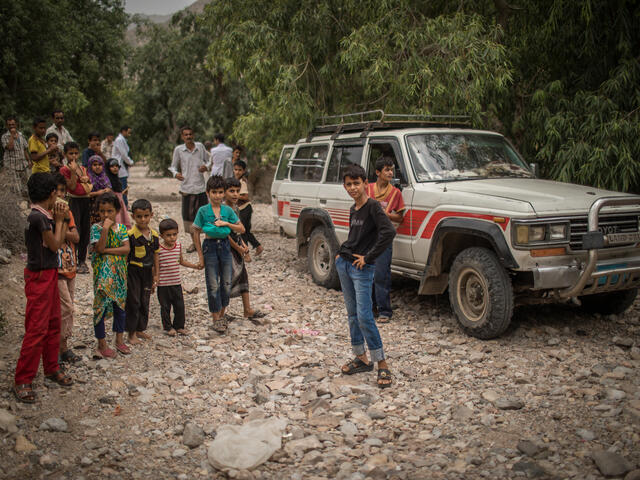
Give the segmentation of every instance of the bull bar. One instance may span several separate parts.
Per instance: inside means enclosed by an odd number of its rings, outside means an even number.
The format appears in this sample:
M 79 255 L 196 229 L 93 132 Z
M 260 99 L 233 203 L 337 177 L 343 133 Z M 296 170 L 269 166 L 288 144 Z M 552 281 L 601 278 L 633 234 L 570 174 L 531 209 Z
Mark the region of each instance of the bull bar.
M 587 247 L 588 253 L 587 263 L 573 286 L 557 291 L 558 297 L 565 299 L 582 295 L 586 295 L 602 291 L 620 290 L 626 287 L 631 288 L 640 286 L 640 265 L 596 271 L 599 249 L 611 244 L 611 235 L 606 235 L 598 230 L 600 210 L 605 207 L 612 206 L 640 205 L 640 196 L 626 196 L 624 197 L 604 197 L 597 200 L 590 207 L 588 217 L 588 231 L 583 238 L 583 245 Z M 603 285 L 601 279 L 605 279 Z M 588 286 L 590 279 L 592 283 Z

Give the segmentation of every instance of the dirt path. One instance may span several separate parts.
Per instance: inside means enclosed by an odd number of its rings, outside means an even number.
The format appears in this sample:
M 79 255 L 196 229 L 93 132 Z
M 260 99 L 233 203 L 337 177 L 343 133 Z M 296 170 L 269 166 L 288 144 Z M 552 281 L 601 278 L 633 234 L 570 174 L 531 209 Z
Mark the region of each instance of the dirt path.
M 459 332 L 445 297 L 416 297 L 416 283 L 394 278 L 393 304 L 396 308 L 393 322 L 380 328 L 395 376 L 395 388 L 380 392 L 375 386 L 375 373 L 346 377 L 339 375 L 339 366 L 351 356 L 341 293 L 321 288 L 312 283 L 304 261 L 295 258 L 295 240 L 278 237 L 269 205 L 255 205 L 254 231 L 265 246 L 265 254 L 248 266 L 254 305 L 269 314 L 264 325 L 256 326 L 242 319 L 233 322 L 227 335 L 221 338 L 209 328 L 203 272 L 183 270 L 189 337 L 169 338 L 162 334 L 157 301 L 153 295 L 149 328 L 154 340 L 113 361 L 92 361 L 91 276 L 78 276 L 74 346 L 84 362 L 69 369 L 77 384 L 69 391 L 44 384 L 41 372 L 35 382 L 40 401 L 34 406 L 17 405 L 9 391 L 20 345 L 24 307 L 21 259 L 0 268 L 3 283 L 1 299 L 9 330 L 0 340 L 0 406 L 17 417 L 15 430 L 0 411 L 0 437 L 2 441 L 1 478 L 226 478 L 207 461 L 207 449 L 219 426 L 278 416 L 288 420 L 282 448 L 269 461 L 251 472 L 230 472 L 237 478 L 409 478 L 602 478 L 591 456 L 593 451 L 610 450 L 600 461 L 625 470 L 640 464 L 640 306 L 623 316 L 608 318 L 584 315 L 568 307 L 535 307 L 517 310 L 512 328 L 499 340 L 479 341 Z M 144 177 L 143 169 L 133 169 L 132 196 L 149 198 L 154 206 L 155 224 L 166 215 L 179 219 L 180 204 L 175 180 Z M 240 299 L 232 299 L 231 313 L 242 315 Z

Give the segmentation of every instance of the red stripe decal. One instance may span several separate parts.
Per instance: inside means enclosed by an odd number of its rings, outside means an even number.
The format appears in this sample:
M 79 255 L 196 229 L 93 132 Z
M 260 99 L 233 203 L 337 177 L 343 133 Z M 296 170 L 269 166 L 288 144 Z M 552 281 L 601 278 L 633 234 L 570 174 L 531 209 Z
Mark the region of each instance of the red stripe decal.
M 492 221 L 497 216 L 491 215 L 471 213 L 467 212 L 443 211 L 439 211 L 432 214 L 420 238 L 431 239 L 438 223 L 443 219 L 449 217 L 453 217 L 474 218 Z M 505 223 L 496 223 L 501 227 L 503 231 L 506 231 L 510 218 L 505 218 Z
M 428 211 L 421 210 L 417 210 L 409 209 L 405 214 L 403 218 L 403 222 L 399 226 L 397 230 L 397 234 L 402 235 L 415 236 L 419 230 L 424 220 L 428 214 Z
M 283 216 L 284 212 L 284 209 L 285 205 L 289 205 L 289 202 L 282 201 L 278 201 L 277 208 L 278 216 Z

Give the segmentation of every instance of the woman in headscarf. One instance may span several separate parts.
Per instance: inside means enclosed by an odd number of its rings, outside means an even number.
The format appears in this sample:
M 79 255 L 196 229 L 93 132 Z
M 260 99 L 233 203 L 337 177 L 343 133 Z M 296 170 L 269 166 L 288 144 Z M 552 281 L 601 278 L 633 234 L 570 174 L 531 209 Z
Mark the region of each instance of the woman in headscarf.
M 123 224 L 129 229 L 130 229 L 132 225 L 131 220 L 128 214 L 128 211 L 123 199 L 123 194 L 124 194 L 121 182 L 118 173 L 120 168 L 119 161 L 115 158 L 108 158 L 107 164 L 106 173 L 111 185 L 113 193 L 120 199 L 121 208 L 116 217 L 116 222 Z
M 100 218 L 96 204 L 96 198 L 105 193 L 112 191 L 112 186 L 110 181 L 106 174 L 104 167 L 104 163 L 101 157 L 97 155 L 89 157 L 88 164 L 89 168 L 88 173 L 91 182 L 93 186 L 93 190 L 89 193 L 90 197 L 90 220 L 91 224 L 100 222 Z

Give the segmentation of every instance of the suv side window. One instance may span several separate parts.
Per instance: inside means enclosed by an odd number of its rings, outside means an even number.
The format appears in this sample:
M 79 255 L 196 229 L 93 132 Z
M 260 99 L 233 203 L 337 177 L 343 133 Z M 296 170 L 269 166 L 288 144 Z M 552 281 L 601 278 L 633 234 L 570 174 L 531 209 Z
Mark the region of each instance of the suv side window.
M 384 156 L 390 156 L 394 161 L 394 172 L 395 178 L 399 179 L 400 184 L 404 186 L 408 184 L 406 175 L 404 171 L 404 166 L 400 160 L 401 156 L 400 149 L 397 141 L 388 139 L 371 139 L 370 143 L 367 174 L 369 182 L 375 182 L 377 177 L 376 176 L 375 164 L 378 159 Z
M 319 182 L 322 178 L 326 159 L 328 151 L 328 145 L 321 145 L 303 146 L 298 149 L 292 162 L 290 162 L 291 167 L 290 174 L 291 181 Z
M 283 180 L 288 177 L 289 163 L 294 148 L 288 148 L 283 151 L 276 173 L 275 180 Z
M 350 165 L 355 164 L 360 165 L 363 151 L 363 145 L 350 145 L 340 146 L 334 145 L 334 147 L 328 168 L 325 183 L 342 183 L 342 178 L 344 170 Z

